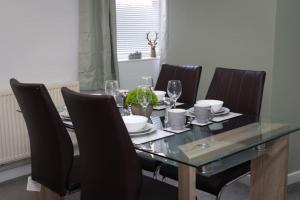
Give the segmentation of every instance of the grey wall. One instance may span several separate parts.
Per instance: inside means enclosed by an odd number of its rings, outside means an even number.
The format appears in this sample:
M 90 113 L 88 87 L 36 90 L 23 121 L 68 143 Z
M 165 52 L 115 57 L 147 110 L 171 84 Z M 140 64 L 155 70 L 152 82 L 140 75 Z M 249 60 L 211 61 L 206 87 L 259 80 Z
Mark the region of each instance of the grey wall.
M 270 112 L 270 106 L 271 88 L 273 61 L 273 55 L 276 5 L 276 1 L 272 0 L 228 0 L 224 1 L 216 0 L 170 0 L 168 3 L 168 28 L 169 32 L 167 44 L 167 62 L 175 64 L 199 64 L 203 66 L 203 73 L 201 77 L 200 86 L 198 94 L 198 98 L 203 98 L 205 95 L 213 74 L 215 67 L 222 66 L 235 68 L 265 70 L 267 74 L 262 112 L 262 116 L 268 116 Z
M 203 98 L 206 92 L 212 77 L 215 67 L 220 66 L 245 69 L 252 69 L 265 70 L 267 74 L 262 111 L 262 117 L 267 119 L 270 115 L 280 118 L 288 119 L 291 121 L 299 121 L 300 106 L 300 83 L 299 79 L 300 71 L 299 61 L 300 57 L 300 28 L 299 24 L 300 14 L 300 0 L 228 0 L 224 1 L 216 0 L 170 0 L 168 3 L 168 22 L 169 38 L 167 42 L 167 62 L 177 64 L 199 64 L 203 65 L 203 73 L 201 77 L 200 86 L 198 93 L 198 98 Z M 300 134 L 291 136 L 289 167 L 289 172 L 300 170 L 300 161 L 299 157 L 300 147 Z
M 299 117 L 300 109 L 299 105 L 300 101 L 300 43 L 300 26 L 299 22 L 300 16 L 300 0 L 278 0 L 278 6 L 276 20 L 276 27 L 275 44 L 274 59 L 273 82 L 272 111 L 272 116 L 276 119 L 284 119 L 293 122 L 299 122 L 300 116 Z M 290 136 L 290 156 L 289 163 L 290 171 L 296 171 L 300 169 L 300 133 Z
M 177 64 L 199 64 L 203 66 L 203 72 L 201 78 L 198 98 L 203 98 L 205 95 L 213 74 L 215 67 L 221 66 L 228 67 L 245 69 L 262 70 L 267 71 L 267 77 L 263 102 L 262 115 L 267 117 L 270 113 L 270 105 L 273 58 L 273 48 L 276 6 L 276 1 L 272 0 L 228 0 L 224 1 L 214 0 L 189 0 L 185 1 L 179 0 L 172 0 L 168 2 L 168 22 L 169 38 L 167 44 L 167 62 Z

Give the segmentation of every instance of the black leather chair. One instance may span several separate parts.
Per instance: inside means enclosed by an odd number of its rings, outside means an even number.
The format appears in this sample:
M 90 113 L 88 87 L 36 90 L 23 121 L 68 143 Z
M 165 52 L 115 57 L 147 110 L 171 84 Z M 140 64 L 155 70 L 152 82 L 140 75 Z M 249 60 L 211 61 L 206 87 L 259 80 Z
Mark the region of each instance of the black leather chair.
M 26 123 L 29 136 L 31 153 L 31 175 L 33 180 L 36 181 L 49 190 L 54 193 L 52 197 L 56 196 L 58 197 L 66 195 L 66 193 L 74 191 L 80 187 L 79 176 L 79 157 L 74 157 L 73 145 L 69 135 L 54 105 L 46 88 L 43 84 L 27 84 L 21 83 L 14 79 L 10 79 L 10 84 L 21 110 Z
M 206 99 L 216 99 L 224 101 L 224 106 L 230 108 L 232 112 L 237 112 L 252 116 L 254 120 L 259 121 L 262 100 L 266 73 L 263 71 L 256 71 L 220 68 L 216 68 L 213 78 L 207 93 Z M 196 187 L 199 189 L 214 195 L 219 199 L 220 199 L 223 188 L 243 176 L 250 172 L 250 160 L 237 166 L 228 169 L 220 173 L 208 177 L 197 174 Z M 162 176 L 171 178 L 176 180 L 178 179 L 177 168 L 169 165 L 163 164 L 160 169 L 160 173 Z
M 82 178 L 81 185 L 81 200 L 92 200 L 104 198 L 112 200 L 134 200 L 141 199 L 146 200 L 151 199 L 155 200 L 164 199 L 177 199 L 177 188 L 151 178 L 143 177 L 140 165 L 133 145 L 124 123 L 118 110 L 113 97 L 105 95 L 97 96 L 77 93 L 63 87 L 62 93 L 71 118 L 74 126 L 79 146 L 80 156 L 80 162 Z
M 187 108 L 189 108 L 193 106 L 197 98 L 197 94 L 202 68 L 200 65 L 177 65 L 163 64 L 155 86 L 155 90 L 160 90 L 167 91 L 167 87 L 169 79 L 170 80 L 180 80 L 182 85 L 182 94 L 178 100 L 178 102 L 181 102 L 185 104 L 180 107 Z
M 182 94 L 178 101 L 184 103 L 181 107 L 186 109 L 193 106 L 197 98 L 198 87 L 199 85 L 202 68 L 200 65 L 177 65 L 163 64 L 155 86 L 155 90 L 167 91 L 168 80 L 180 80 L 182 84 Z M 154 160 L 150 156 L 142 154 L 138 154 L 142 165 L 142 168 L 148 171 L 155 173 L 159 166 L 160 166 L 161 162 Z

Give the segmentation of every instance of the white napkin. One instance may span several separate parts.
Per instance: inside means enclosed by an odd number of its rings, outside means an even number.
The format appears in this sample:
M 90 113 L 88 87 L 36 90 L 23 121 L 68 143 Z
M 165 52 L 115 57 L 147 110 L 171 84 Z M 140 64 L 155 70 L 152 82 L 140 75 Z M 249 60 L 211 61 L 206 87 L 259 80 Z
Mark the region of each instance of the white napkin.
M 131 139 L 134 144 L 140 144 L 152 141 L 166 137 L 173 135 L 175 134 L 173 133 L 172 133 L 160 130 L 156 130 L 155 132 L 144 135 L 138 136 L 132 136 Z
M 190 130 L 190 128 L 186 128 L 186 126 L 184 129 L 180 130 L 174 130 L 169 127 L 168 128 L 164 128 L 163 130 L 174 133 L 180 133 L 185 132 L 189 130 Z
M 195 120 L 192 121 L 191 124 L 201 126 L 205 126 L 212 123 L 214 122 L 209 121 L 205 123 L 201 123 L 197 122 L 196 118 Z
M 219 122 L 230 119 L 236 117 L 243 115 L 240 113 L 230 112 L 230 113 L 226 115 L 218 116 L 214 117 L 211 121 L 215 122 Z
M 166 109 L 166 105 L 162 104 L 164 105 L 158 105 L 153 107 L 154 110 L 161 110 Z M 179 106 L 184 104 L 185 103 L 176 102 L 176 106 Z

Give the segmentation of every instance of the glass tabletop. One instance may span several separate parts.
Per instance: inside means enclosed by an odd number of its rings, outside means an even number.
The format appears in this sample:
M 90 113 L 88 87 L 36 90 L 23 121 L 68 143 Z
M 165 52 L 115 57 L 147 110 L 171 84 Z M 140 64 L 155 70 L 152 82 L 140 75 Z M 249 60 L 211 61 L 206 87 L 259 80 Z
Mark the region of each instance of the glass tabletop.
M 244 115 L 229 120 L 201 127 L 196 125 L 191 125 L 191 130 L 179 134 L 175 134 L 169 137 L 145 143 L 140 145 L 136 145 L 137 149 L 151 155 L 156 158 L 168 164 L 175 165 L 182 163 L 199 169 L 203 174 L 203 166 L 213 166 L 222 159 L 224 161 L 222 165 L 224 169 L 224 163 L 227 163 L 227 168 L 252 159 L 262 154 L 263 152 L 259 147 L 263 146 L 262 144 L 294 132 L 300 129 L 300 124 L 292 124 L 280 122 L 270 121 L 255 122 L 255 117 Z
M 180 163 L 197 168 L 198 173 L 209 176 L 257 157 L 268 152 L 264 148 L 263 144 L 294 132 L 300 129 L 300 123 L 296 124 L 288 123 L 280 121 L 265 120 L 260 122 L 256 122 L 256 116 L 243 115 L 228 120 L 203 126 L 193 125 L 189 125 L 190 130 L 182 133 L 178 133 L 161 139 L 137 145 L 134 146 L 139 152 L 168 164 L 177 166 Z M 163 125 L 164 119 L 160 116 L 165 116 L 163 111 L 155 111 L 153 116 L 160 119 Z M 65 126 L 72 130 L 73 126 L 70 120 L 64 120 Z M 59 111 L 66 110 L 60 108 Z

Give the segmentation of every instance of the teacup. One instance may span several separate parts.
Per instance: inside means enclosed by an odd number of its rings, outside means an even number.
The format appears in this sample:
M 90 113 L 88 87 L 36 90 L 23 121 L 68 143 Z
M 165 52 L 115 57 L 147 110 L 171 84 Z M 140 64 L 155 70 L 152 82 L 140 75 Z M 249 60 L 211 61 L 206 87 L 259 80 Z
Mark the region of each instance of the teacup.
M 155 90 L 153 91 L 157 97 L 158 101 L 158 102 L 162 102 L 163 101 L 166 94 L 166 92 L 164 91 Z
M 200 123 L 207 123 L 211 118 L 211 106 L 209 104 L 203 103 L 196 103 L 194 106 L 194 112 L 196 119 L 197 122 Z
M 169 109 L 168 112 L 168 123 L 171 129 L 174 130 L 183 130 L 185 126 L 186 120 L 186 114 L 185 116 L 186 110 L 182 109 Z

